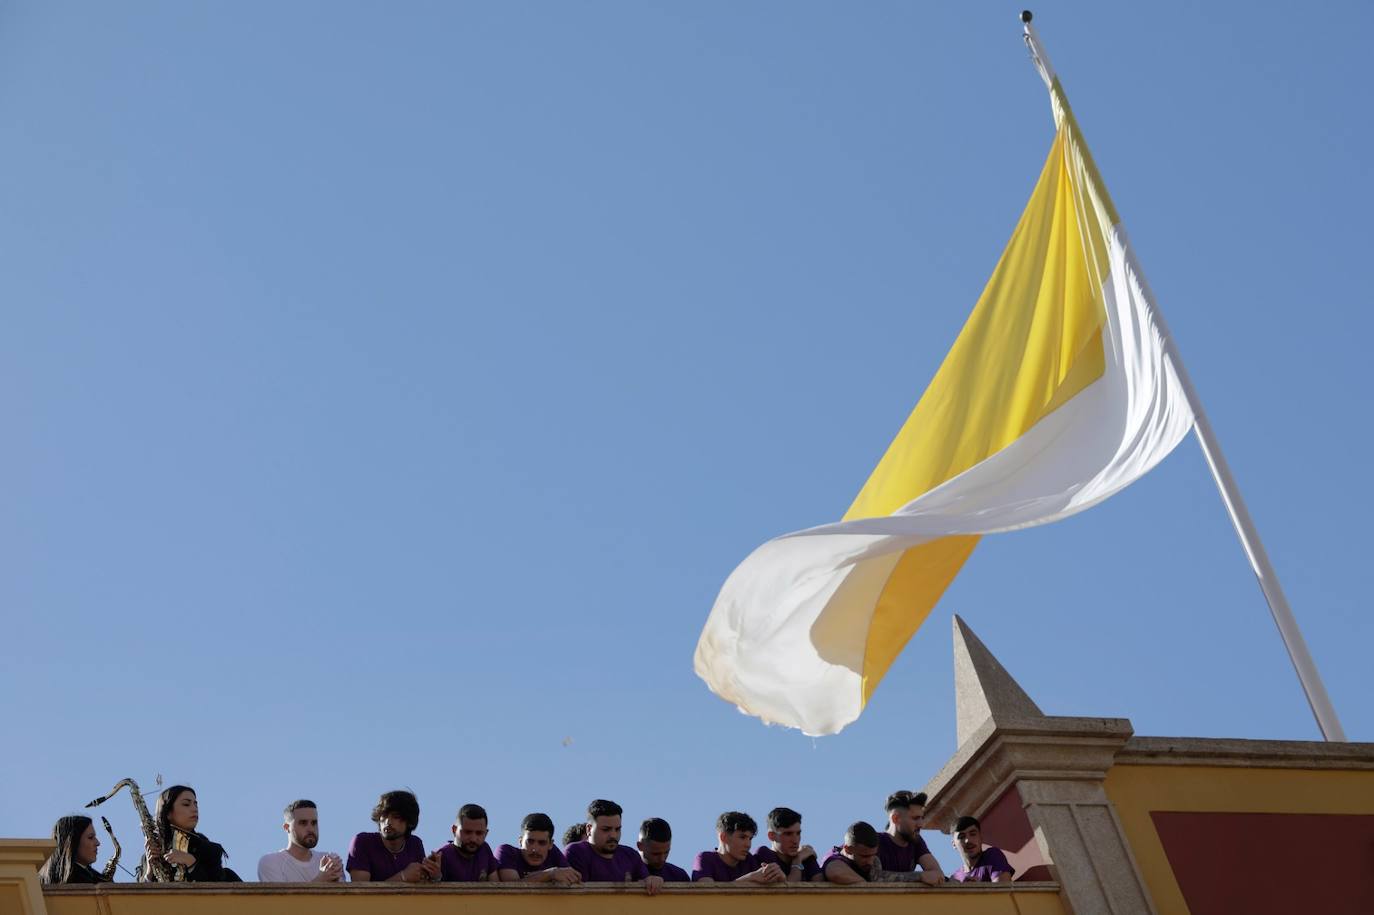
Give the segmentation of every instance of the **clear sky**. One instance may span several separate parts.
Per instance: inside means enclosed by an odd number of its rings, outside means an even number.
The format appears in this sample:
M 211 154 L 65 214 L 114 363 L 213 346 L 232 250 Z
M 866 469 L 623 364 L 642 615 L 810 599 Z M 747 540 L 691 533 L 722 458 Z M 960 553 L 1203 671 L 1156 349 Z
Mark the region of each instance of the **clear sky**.
M 923 786 L 955 749 L 950 614 L 961 614 L 1048 714 L 1127 716 L 1139 734 L 1315 739 L 1319 734 L 1194 440 L 1116 499 L 1059 525 L 986 539 L 854 725 L 819 741 L 745 717 L 707 691 L 690 669 L 694 644 L 720 583 L 766 538 L 839 518 L 939 365 L 1005 244 L 1052 141 L 1051 107 L 1021 43 L 1016 5 L 890 2 L 545 2 L 471 3 L 13 2 L 0 6 L 0 591 L 5 661 L 0 673 L 8 751 L 0 755 L 0 836 L 37 835 L 124 776 L 185 782 L 199 790 L 202 831 L 226 846 L 242 874 L 281 843 L 279 809 L 298 795 L 320 803 L 323 848 L 342 851 L 381 791 L 408 785 L 421 799 L 420 837 L 437 846 L 461 802 L 485 804 L 496 841 L 510 841 L 525 812 L 546 810 L 561 830 L 598 796 L 673 822 L 676 864 L 711 845 L 718 811 L 799 808 L 810 843 L 829 847 L 853 819 L 880 821 L 887 792 Z M 1369 651 L 1369 386 L 1371 199 L 1370 4 L 1082 3 L 1039 5 L 1036 21 L 1218 432 L 1351 739 L 1374 740 Z M 109 807 L 131 859 L 140 841 L 132 809 L 124 798 Z

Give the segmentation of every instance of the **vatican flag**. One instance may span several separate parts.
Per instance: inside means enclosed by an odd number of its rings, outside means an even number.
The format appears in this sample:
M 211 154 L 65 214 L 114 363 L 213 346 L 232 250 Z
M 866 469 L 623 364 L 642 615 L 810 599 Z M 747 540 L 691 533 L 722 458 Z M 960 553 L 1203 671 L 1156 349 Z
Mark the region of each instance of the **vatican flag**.
M 815 735 L 834 734 L 858 717 L 887 670 L 962 567 L 981 536 L 1056 521 L 1088 508 L 1135 481 L 1166 456 L 1193 426 L 1193 415 L 1178 376 L 1171 342 L 1119 219 L 1062 90 L 1030 28 L 1026 29 L 1033 57 L 1049 89 L 1056 127 L 1055 139 L 1030 199 L 985 289 L 939 370 L 841 521 L 781 536 L 761 545 L 738 566 L 723 585 L 695 650 L 695 670 L 715 693 L 751 715 Z

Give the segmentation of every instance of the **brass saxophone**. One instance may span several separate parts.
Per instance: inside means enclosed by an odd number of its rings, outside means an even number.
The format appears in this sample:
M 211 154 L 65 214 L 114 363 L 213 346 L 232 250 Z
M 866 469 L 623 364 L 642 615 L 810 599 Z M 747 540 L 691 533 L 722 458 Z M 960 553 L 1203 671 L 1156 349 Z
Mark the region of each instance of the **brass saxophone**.
M 160 848 L 161 844 L 156 824 L 149 812 L 137 783 L 131 778 L 125 778 L 115 784 L 109 792 L 87 804 L 87 808 L 99 806 L 119 792 L 122 788 L 128 787 L 146 840 Z M 173 882 L 175 878 L 171 868 L 161 856 L 147 855 L 148 867 L 157 882 Z
M 107 818 L 101 816 L 102 823 L 109 836 L 114 848 L 113 854 L 103 869 L 101 876 L 106 881 L 113 881 L 122 851 L 120 844 Z
M 190 837 L 188 833 L 178 828 L 173 827 L 172 845 L 174 850 L 189 853 L 190 841 Z M 179 882 L 185 880 L 186 869 L 184 865 L 178 863 L 175 867 L 175 875 L 174 879 Z

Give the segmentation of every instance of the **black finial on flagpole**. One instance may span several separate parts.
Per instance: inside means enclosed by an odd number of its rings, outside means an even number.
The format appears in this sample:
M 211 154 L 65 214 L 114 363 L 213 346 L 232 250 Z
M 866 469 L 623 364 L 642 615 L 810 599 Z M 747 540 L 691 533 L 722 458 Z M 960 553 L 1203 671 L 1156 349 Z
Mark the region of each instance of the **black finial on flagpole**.
M 1023 10 L 1020 15 L 1021 21 L 1028 24 L 1032 21 L 1033 15 L 1030 10 Z

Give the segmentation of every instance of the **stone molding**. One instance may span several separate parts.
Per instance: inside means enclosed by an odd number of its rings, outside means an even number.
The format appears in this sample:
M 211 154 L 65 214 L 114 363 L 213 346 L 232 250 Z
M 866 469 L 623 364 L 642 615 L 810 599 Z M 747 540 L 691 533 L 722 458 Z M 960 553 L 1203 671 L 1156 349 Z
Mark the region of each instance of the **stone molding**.
M 926 823 L 947 833 L 960 815 L 980 816 L 1015 783 L 1037 779 L 1079 779 L 1100 783 L 1132 733 L 1130 722 L 1123 719 L 1046 719 L 1042 726 L 991 730 L 980 745 L 966 745 L 924 788 L 930 799 L 926 809 Z M 1081 721 L 1092 722 L 1088 728 L 1074 726 Z
M 1374 769 L 1374 743 L 1264 740 L 1223 738 L 1131 737 L 1117 756 L 1116 764 L 1229 766 L 1251 768 L 1281 768 L 1367 770 Z

